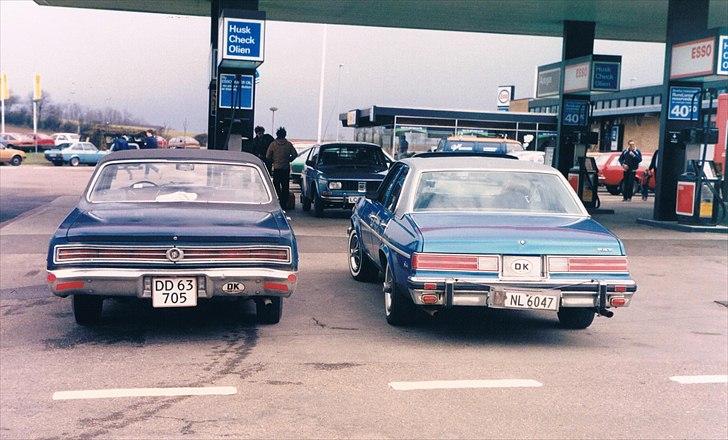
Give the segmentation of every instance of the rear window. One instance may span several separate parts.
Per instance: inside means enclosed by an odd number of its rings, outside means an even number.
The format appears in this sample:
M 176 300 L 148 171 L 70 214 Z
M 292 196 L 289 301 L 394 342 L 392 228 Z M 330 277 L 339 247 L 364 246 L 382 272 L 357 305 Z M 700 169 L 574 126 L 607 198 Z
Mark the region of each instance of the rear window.
M 515 142 L 487 141 L 469 141 L 447 140 L 439 145 L 437 151 L 450 152 L 480 152 L 501 154 L 505 154 L 519 151 L 523 151 L 523 146 Z
M 371 146 L 363 145 L 341 144 L 339 145 L 322 146 L 318 154 L 318 164 L 324 166 L 363 166 L 378 167 L 384 169 L 386 168 L 386 160 L 380 148 Z

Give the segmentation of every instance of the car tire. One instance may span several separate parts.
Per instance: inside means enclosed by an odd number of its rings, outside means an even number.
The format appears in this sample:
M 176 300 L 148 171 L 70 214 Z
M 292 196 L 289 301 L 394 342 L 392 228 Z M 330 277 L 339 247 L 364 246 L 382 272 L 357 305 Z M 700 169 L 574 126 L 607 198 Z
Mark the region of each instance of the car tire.
M 413 323 L 417 314 L 414 303 L 398 288 L 388 263 L 385 269 L 385 274 L 383 284 L 383 290 L 385 314 L 386 320 L 389 325 L 396 326 L 405 326 Z
M 595 317 L 595 310 L 592 308 L 561 308 L 557 313 L 558 318 L 562 327 L 570 329 L 585 329 L 591 325 Z
M 103 306 L 103 298 L 99 296 L 85 295 L 73 295 L 73 309 L 75 321 L 80 325 L 87 326 L 97 324 L 101 318 Z
M 612 195 L 619 195 L 621 192 L 621 184 L 616 186 L 608 185 L 606 187 L 607 191 Z
M 378 270 L 374 264 L 369 258 L 365 252 L 358 233 L 353 227 L 349 235 L 349 267 L 351 276 L 356 280 L 362 282 L 368 282 L 375 281 L 378 277 Z
M 280 321 L 282 314 L 282 306 L 283 300 L 279 297 L 256 299 L 255 304 L 256 302 L 257 321 L 262 324 L 276 324 Z
M 70 166 L 75 167 L 79 166 L 80 162 L 80 159 L 76 157 L 72 157 L 69 162 Z
M 314 215 L 317 217 L 323 217 L 324 211 L 324 202 L 322 198 L 318 196 L 319 195 L 315 192 L 314 191 L 313 199 L 314 211 Z
M 10 163 L 13 166 L 20 166 L 22 162 L 22 157 L 18 155 L 16 155 L 11 158 Z
M 309 212 L 311 208 L 311 200 L 302 193 L 300 198 L 302 207 L 302 211 Z

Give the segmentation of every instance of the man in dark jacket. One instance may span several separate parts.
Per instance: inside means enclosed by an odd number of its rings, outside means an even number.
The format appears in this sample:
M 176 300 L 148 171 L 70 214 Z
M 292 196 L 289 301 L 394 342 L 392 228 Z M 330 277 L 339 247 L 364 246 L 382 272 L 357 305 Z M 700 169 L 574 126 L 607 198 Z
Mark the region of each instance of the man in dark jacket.
M 128 142 L 125 137 L 117 135 L 114 139 L 111 146 L 111 150 L 117 152 L 115 151 L 120 151 L 129 150 L 130 148 L 128 144 Z
M 635 141 L 631 139 L 628 142 L 628 149 L 622 152 L 619 158 L 619 162 L 624 171 L 622 186 L 623 201 L 630 201 L 633 195 L 635 174 L 642 160 L 642 156 L 640 150 L 636 148 Z
M 266 158 L 271 164 L 273 181 L 281 207 L 285 210 L 288 204 L 289 194 L 290 164 L 297 156 L 298 154 L 294 147 L 286 138 L 287 134 L 285 128 L 281 127 L 276 131 L 276 138 L 269 146 L 266 153 Z
M 252 140 L 252 149 L 251 153 L 261 159 L 266 165 L 270 174 L 271 171 L 271 162 L 266 158 L 267 154 L 268 148 L 275 139 L 270 135 L 265 133 L 265 129 L 261 126 L 256 126 L 254 130 L 255 134 L 254 138 Z
M 156 137 L 151 130 L 147 130 L 146 132 L 146 136 L 143 143 L 143 148 L 146 149 L 154 149 L 158 148 L 158 143 Z
M 648 168 L 645 172 L 642 185 L 642 200 L 647 200 L 648 196 L 649 188 L 649 181 L 654 174 L 656 177 L 656 171 L 658 159 L 658 155 L 659 149 L 654 152 Z

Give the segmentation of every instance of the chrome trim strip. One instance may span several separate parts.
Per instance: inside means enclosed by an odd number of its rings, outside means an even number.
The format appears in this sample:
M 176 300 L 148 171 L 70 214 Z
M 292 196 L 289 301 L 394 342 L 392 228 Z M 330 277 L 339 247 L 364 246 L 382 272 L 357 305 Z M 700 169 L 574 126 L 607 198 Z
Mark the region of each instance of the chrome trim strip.
M 411 255 L 401 250 L 395 246 L 390 242 L 379 234 L 372 228 L 367 224 L 359 219 L 359 223 L 364 226 L 373 234 L 378 238 L 385 244 L 393 251 L 406 258 L 411 258 Z
M 568 287 L 574 285 L 596 285 L 601 284 L 627 286 L 636 286 L 635 280 L 603 279 L 594 279 L 590 278 L 586 279 L 550 279 L 550 282 L 524 280 L 520 281 L 509 280 L 507 281 L 494 278 L 455 278 L 456 282 L 480 285 L 488 285 L 492 284 L 501 285 L 524 286 L 534 286 L 546 288 L 556 286 L 563 286 Z M 415 283 L 435 282 L 444 283 L 446 278 L 416 277 L 408 277 L 408 282 Z

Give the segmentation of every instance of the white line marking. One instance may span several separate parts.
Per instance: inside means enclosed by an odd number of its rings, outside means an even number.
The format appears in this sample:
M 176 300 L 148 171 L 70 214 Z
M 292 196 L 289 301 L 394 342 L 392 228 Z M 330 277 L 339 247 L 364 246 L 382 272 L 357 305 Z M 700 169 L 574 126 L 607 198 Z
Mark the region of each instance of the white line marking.
M 533 387 L 540 387 L 544 385 L 537 381 L 529 379 L 501 379 L 499 380 L 450 380 L 428 381 L 402 382 L 390 382 L 389 386 L 395 390 L 399 391 L 422 390 L 445 389 L 485 388 L 510 388 Z
M 237 393 L 236 387 L 228 386 L 222 386 L 220 387 L 187 387 L 165 388 L 133 388 L 111 389 L 89 390 L 65 391 L 55 392 L 51 398 L 54 400 L 98 399 L 103 398 L 137 397 L 178 396 L 219 395 L 232 395 Z
M 668 379 L 678 383 L 683 384 L 700 384 L 723 383 L 728 383 L 728 375 L 695 375 L 691 376 L 673 376 Z

